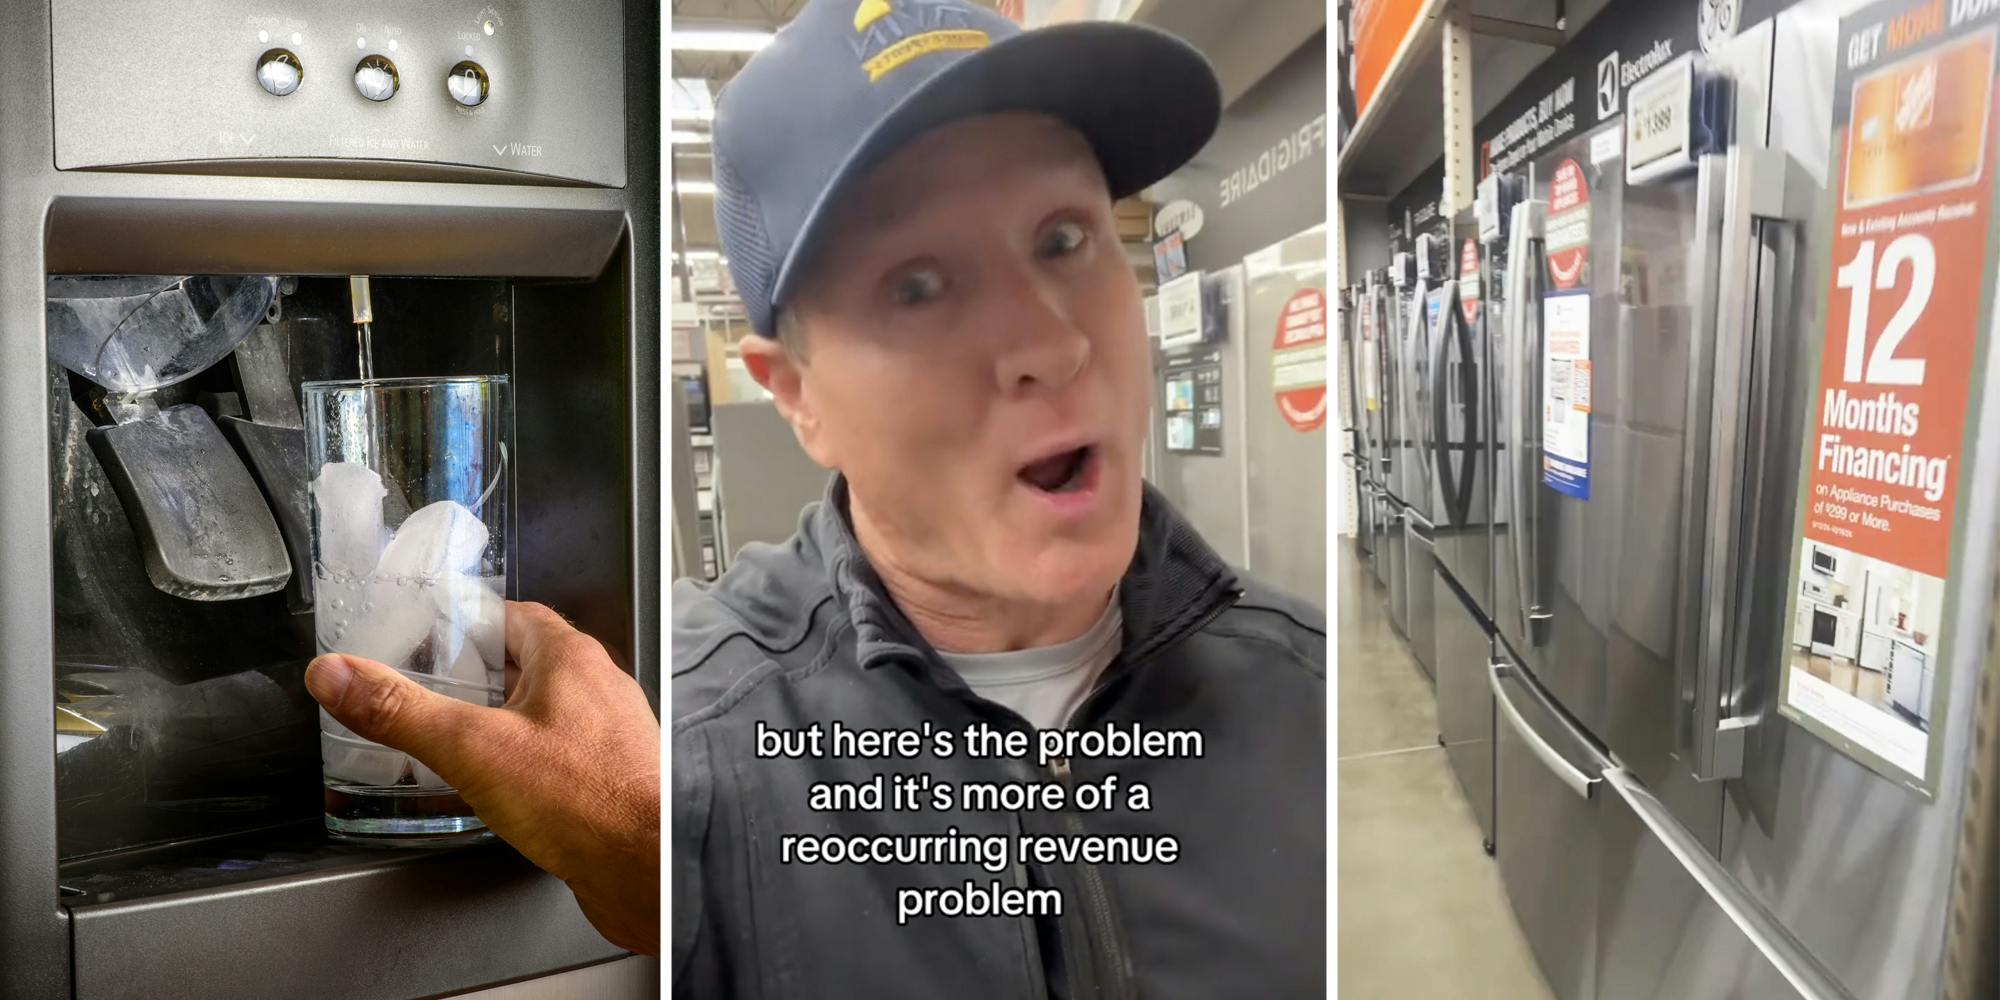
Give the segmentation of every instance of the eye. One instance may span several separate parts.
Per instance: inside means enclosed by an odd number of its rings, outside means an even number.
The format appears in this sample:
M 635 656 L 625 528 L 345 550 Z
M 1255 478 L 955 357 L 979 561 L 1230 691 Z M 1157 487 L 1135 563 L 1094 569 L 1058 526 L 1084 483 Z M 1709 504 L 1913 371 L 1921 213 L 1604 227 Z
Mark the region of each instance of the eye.
M 1046 259 L 1059 258 L 1073 253 L 1084 245 L 1088 237 L 1088 231 L 1082 224 L 1074 222 L 1064 222 L 1051 227 L 1040 239 L 1037 249 L 1038 255 Z
M 943 293 L 945 286 L 944 276 L 938 271 L 933 269 L 924 269 L 910 272 L 895 278 L 892 288 L 893 301 L 899 306 L 916 306 L 932 301 Z

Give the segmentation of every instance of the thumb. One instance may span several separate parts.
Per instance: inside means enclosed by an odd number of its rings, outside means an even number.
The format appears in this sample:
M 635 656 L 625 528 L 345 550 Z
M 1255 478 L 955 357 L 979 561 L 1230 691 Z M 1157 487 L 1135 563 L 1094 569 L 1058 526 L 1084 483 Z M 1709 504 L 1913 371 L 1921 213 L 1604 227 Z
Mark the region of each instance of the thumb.
M 483 721 L 481 708 L 432 691 L 378 661 L 328 653 L 311 661 L 304 679 L 308 690 L 335 719 L 360 737 L 411 754 L 449 781 L 458 772 L 466 742 Z

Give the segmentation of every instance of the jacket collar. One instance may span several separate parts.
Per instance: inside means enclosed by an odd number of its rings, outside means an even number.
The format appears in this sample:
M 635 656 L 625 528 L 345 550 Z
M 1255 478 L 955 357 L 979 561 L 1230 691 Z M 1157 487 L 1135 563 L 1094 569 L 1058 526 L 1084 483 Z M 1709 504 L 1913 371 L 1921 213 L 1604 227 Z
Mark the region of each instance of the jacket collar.
M 1125 632 L 1120 657 L 1127 664 L 1140 662 L 1183 638 L 1235 598 L 1237 576 L 1194 529 L 1150 483 L 1144 483 L 1135 556 L 1122 579 L 1119 592 Z M 864 669 L 900 662 L 919 664 L 938 661 L 934 650 L 892 600 L 858 544 L 851 527 L 846 479 L 836 474 L 829 486 L 824 500 L 803 524 L 823 557 L 834 596 L 850 617 L 856 633 L 856 659 Z

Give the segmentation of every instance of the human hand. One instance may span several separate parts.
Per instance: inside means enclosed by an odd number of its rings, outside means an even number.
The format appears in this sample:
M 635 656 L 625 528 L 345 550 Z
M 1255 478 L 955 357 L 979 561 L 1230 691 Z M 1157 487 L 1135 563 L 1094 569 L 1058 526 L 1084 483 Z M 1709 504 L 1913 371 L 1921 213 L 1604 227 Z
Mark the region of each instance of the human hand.
M 585 916 L 608 941 L 632 952 L 659 954 L 660 727 L 639 684 L 615 665 L 600 644 L 540 603 L 507 602 L 506 637 L 510 681 L 517 666 L 520 675 L 502 709 L 474 705 L 431 691 L 381 663 L 332 653 L 315 659 L 305 675 L 307 688 L 332 716 L 359 736 L 410 754 L 451 784 L 494 833 L 572 889 Z

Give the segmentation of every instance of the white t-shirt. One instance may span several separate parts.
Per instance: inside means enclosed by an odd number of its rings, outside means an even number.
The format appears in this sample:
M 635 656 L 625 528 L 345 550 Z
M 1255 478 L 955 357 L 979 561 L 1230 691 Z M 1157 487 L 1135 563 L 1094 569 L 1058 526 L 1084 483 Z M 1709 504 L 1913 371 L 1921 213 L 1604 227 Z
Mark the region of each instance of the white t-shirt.
M 1122 634 L 1122 614 L 1115 590 L 1101 618 L 1080 637 L 1057 645 L 1009 652 L 984 654 L 938 654 L 979 696 L 1010 708 L 1039 729 L 1061 728 L 1091 691 L 1097 679 L 1120 649 Z

